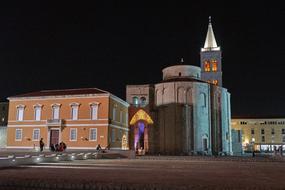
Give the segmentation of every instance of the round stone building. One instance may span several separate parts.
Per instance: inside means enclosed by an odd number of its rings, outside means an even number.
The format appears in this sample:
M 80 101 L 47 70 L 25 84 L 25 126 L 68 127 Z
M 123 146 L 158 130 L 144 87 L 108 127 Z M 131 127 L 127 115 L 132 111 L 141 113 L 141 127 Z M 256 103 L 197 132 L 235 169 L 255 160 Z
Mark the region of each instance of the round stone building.
M 176 65 L 168 67 L 163 69 L 163 78 L 161 82 L 155 84 L 135 85 L 127 85 L 127 93 L 126 91 L 127 102 L 131 105 L 129 109 L 130 127 L 130 148 L 142 153 L 178 155 L 203 154 L 209 155 L 232 154 L 230 119 L 230 95 L 226 88 L 222 88 L 221 53 L 220 47 L 217 46 L 214 36 L 211 23 L 209 23 L 208 31 L 204 48 L 201 48 L 201 67 L 189 65 L 185 65 L 183 61 Z

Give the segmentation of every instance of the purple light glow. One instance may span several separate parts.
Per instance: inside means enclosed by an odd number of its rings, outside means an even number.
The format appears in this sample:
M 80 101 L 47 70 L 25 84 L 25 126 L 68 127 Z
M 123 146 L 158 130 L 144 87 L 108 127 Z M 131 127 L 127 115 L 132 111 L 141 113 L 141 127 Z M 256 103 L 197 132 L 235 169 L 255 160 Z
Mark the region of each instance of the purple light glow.
M 138 122 L 137 127 L 138 125 L 138 129 L 135 134 L 135 139 L 134 143 L 136 143 L 134 145 L 136 151 L 138 143 L 138 142 L 140 138 L 144 133 L 145 124 L 142 122 Z

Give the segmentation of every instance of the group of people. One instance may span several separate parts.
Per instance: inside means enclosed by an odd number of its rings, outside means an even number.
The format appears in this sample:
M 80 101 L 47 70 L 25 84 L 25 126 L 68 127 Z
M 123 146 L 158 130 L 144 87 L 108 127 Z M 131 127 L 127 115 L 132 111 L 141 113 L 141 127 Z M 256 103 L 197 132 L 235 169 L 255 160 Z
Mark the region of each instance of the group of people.
M 104 153 L 107 152 L 105 151 L 110 149 L 110 145 L 108 145 L 104 148 L 106 149 L 102 149 L 101 145 L 99 143 L 96 148 L 96 151 Z
M 61 152 L 66 150 L 67 146 L 63 141 L 58 144 L 52 144 L 51 142 L 50 146 L 50 150 L 53 152 Z M 105 149 L 102 149 L 101 145 L 99 143 L 96 148 L 97 151 L 99 152 L 103 152 L 103 153 L 107 151 L 105 150 L 109 150 L 110 146 L 109 144 Z M 40 151 L 42 152 L 45 144 L 43 141 L 43 138 L 41 138 L 39 142 L 40 147 Z
M 50 149 L 52 152 L 56 152 L 54 151 L 59 152 L 65 151 L 67 147 L 65 143 L 63 142 L 58 143 L 60 144 L 55 144 L 55 145 L 51 143 L 50 145 Z

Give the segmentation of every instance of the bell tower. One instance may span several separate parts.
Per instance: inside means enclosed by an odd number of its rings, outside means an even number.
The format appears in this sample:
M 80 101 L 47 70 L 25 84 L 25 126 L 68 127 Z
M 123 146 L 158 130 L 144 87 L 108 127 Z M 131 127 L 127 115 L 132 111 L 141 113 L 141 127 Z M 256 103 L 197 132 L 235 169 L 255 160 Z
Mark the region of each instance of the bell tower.
M 200 54 L 201 70 L 202 70 L 201 75 L 201 79 L 208 82 L 218 86 L 222 86 L 222 59 L 220 47 L 217 45 L 214 34 L 211 20 L 211 16 L 210 15 L 209 20 L 208 29 L 204 46 L 205 47 L 201 48 Z

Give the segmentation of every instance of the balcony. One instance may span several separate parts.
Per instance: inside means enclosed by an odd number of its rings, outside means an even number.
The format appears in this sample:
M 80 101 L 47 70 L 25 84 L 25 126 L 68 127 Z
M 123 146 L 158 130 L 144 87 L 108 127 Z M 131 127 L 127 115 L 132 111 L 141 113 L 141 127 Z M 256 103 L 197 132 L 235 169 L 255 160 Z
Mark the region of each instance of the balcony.
M 46 122 L 47 125 L 50 126 L 56 126 L 61 127 L 63 124 L 63 119 L 48 119 Z

